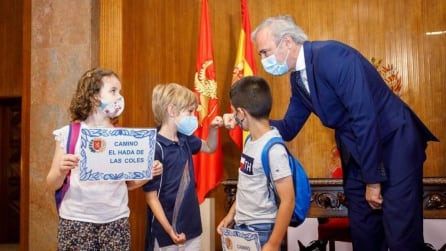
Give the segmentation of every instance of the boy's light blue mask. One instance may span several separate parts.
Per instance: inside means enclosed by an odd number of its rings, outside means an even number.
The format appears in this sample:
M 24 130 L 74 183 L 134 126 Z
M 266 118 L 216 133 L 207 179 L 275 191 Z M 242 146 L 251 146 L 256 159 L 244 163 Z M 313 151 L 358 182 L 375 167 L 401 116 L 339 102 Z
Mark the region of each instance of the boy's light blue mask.
M 196 117 L 194 116 L 186 116 L 180 120 L 177 125 L 177 131 L 188 136 L 192 135 L 194 132 L 198 127 L 198 121 Z

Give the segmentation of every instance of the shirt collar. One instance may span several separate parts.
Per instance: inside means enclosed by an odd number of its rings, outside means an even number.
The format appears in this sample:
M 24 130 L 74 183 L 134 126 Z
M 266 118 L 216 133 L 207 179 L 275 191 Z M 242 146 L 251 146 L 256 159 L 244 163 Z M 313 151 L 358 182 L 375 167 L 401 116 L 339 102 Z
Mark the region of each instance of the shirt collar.
M 164 146 L 168 146 L 172 144 L 176 144 L 183 145 L 186 140 L 186 136 L 180 133 L 177 133 L 179 141 L 178 142 L 172 141 L 169 139 L 163 136 L 164 135 L 157 134 L 157 141 L 158 141 Z
M 305 62 L 304 51 L 303 44 L 301 44 L 299 51 L 298 57 L 297 58 L 296 67 L 296 71 L 306 70 L 305 69 Z

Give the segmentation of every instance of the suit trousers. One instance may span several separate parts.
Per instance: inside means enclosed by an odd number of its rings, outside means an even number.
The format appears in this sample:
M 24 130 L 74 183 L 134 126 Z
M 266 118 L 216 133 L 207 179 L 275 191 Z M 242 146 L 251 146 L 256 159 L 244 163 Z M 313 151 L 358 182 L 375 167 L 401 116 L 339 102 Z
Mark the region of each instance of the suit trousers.
M 414 123 L 407 123 L 382 141 L 383 161 L 388 181 L 381 182 L 381 193 L 383 197 L 382 210 L 373 210 L 365 199 L 366 184 L 363 180 L 358 162 L 351 157 L 348 163 L 344 163 L 344 191 L 347 199 L 353 247 L 354 251 L 397 251 L 414 251 L 423 250 L 424 241 L 423 232 L 423 164 L 426 158 L 425 151 L 427 144 L 425 140 Z

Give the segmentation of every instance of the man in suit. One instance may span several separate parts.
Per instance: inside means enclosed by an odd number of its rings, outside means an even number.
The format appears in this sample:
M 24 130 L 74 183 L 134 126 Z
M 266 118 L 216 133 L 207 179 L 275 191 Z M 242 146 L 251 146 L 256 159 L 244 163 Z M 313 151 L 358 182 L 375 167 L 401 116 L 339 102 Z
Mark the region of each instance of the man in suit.
M 325 126 L 334 129 L 336 142 L 340 151 L 343 169 L 344 191 L 348 201 L 348 210 L 354 251 L 386 251 L 422 250 L 424 245 L 422 196 L 423 192 L 423 163 L 426 158 L 427 141 L 437 141 L 436 138 L 405 103 L 391 91 L 373 65 L 355 49 L 336 41 L 307 41 L 307 36 L 290 16 L 279 16 L 265 19 L 253 32 L 252 38 L 262 59 L 263 68 L 271 75 L 280 76 L 289 72 L 292 95 L 284 119 L 271 121 L 271 125 L 278 129 L 285 140 L 292 140 L 298 133 L 311 113 L 315 114 Z M 224 118 L 226 127 L 231 129 L 235 123 L 233 116 L 226 114 Z

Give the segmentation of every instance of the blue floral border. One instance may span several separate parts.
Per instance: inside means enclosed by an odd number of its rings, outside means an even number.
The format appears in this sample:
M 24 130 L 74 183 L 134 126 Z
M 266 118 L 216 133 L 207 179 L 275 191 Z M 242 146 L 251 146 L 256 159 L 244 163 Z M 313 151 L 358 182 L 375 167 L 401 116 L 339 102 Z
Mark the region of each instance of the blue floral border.
M 115 180 L 131 180 L 146 179 L 151 178 L 151 168 L 149 168 L 145 171 L 129 172 L 112 173 L 94 172 L 86 167 L 86 149 L 88 149 L 88 139 L 91 138 L 101 137 L 116 136 L 132 136 L 139 139 L 149 137 L 150 146 L 147 155 L 152 156 L 154 155 L 156 140 L 156 129 L 115 129 L 111 130 L 101 129 L 81 129 L 81 149 L 80 156 L 81 154 L 80 169 L 80 180 L 83 181 Z M 153 162 L 149 160 L 149 166 L 152 166 Z

